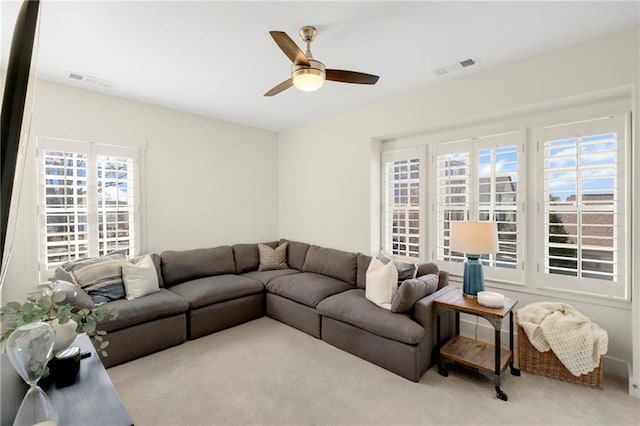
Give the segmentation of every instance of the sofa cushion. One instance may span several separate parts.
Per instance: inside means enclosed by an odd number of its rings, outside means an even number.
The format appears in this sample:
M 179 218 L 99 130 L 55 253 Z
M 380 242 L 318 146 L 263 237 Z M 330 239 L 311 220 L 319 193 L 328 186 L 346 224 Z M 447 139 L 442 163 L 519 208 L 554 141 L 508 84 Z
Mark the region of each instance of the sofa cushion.
M 417 275 L 419 277 L 424 275 L 433 274 L 439 274 L 438 283 L 438 290 L 448 285 L 448 281 L 449 273 L 446 271 L 440 271 L 438 266 L 433 263 L 423 263 L 418 266 L 418 270 Z
M 151 254 L 139 256 L 138 257 L 127 259 L 134 265 L 143 260 L 145 256 L 150 256 L 153 262 L 157 274 L 158 280 L 158 284 L 160 288 L 164 287 L 164 283 L 162 275 L 161 260 L 161 256 L 155 253 L 151 253 Z
M 65 296 L 62 302 L 78 307 L 92 309 L 96 307 L 95 304 L 91 298 L 79 285 L 66 281 L 56 281 L 53 286 L 52 291 L 56 293 L 62 292 Z
M 160 290 L 157 273 L 152 257 L 149 255 L 145 255 L 139 261 L 134 264 L 125 261 L 122 266 L 122 275 L 127 299 L 132 300 Z
M 380 254 L 378 258 L 384 265 L 392 261 L 398 273 L 398 284 L 402 283 L 403 281 L 416 278 L 418 267 L 418 259 L 410 257 L 391 254 L 383 250 Z
M 288 242 L 287 257 L 287 262 L 290 268 L 296 269 L 302 272 L 308 250 L 310 247 L 310 245 L 306 243 L 286 240 L 287 239 L 280 239 L 280 245 L 284 242 Z
M 162 272 L 165 285 L 167 287 L 200 278 L 225 274 L 232 274 L 236 273 L 233 251 L 230 246 L 220 246 L 220 247 L 179 251 L 165 251 L 161 253 L 162 263 Z
M 284 276 L 271 280 L 266 286 L 268 292 L 300 303 L 310 307 L 314 307 L 321 301 L 327 297 L 354 288 L 345 282 L 324 275 L 307 272 L 297 274 Z
M 75 281 L 88 294 L 96 305 L 125 298 L 125 290 L 122 277 L 122 266 L 126 261 L 121 259 L 104 262 L 94 263 L 75 270 L 71 273 Z
M 189 309 L 194 309 L 233 299 L 264 292 L 264 285 L 255 280 L 241 276 L 225 274 L 197 279 L 180 284 L 171 287 L 171 290 L 185 299 L 189 305 Z
M 356 284 L 357 262 L 357 254 L 346 252 L 334 249 L 320 247 L 312 245 L 308 250 L 302 272 L 311 272 L 328 276 L 348 283 L 355 287 Z
M 366 289 L 366 273 L 373 257 L 361 253 L 357 253 L 357 287 L 362 289 Z
M 285 242 L 274 248 L 264 244 L 258 244 L 260 259 L 259 271 L 263 271 L 283 269 L 289 269 L 287 262 L 287 250 L 288 242 Z
M 87 266 L 99 263 L 108 262 L 114 260 L 124 259 L 125 255 L 121 253 L 115 253 L 104 256 L 89 258 L 85 258 L 67 262 L 56 268 L 54 274 L 56 279 L 58 280 L 76 283 L 72 274 L 72 272 Z
M 252 271 L 258 270 L 260 264 L 260 260 L 258 246 L 257 244 L 237 244 L 232 246 L 233 253 L 236 267 L 236 273 L 241 274 Z M 270 247 L 275 248 L 279 245 L 277 241 L 262 243 Z
M 165 289 L 160 289 L 159 291 L 133 300 L 125 300 L 125 299 L 109 302 L 106 307 L 117 311 L 118 315 L 116 319 L 100 321 L 97 328 L 110 332 L 146 322 L 175 315 L 186 312 L 188 308 L 187 302 L 180 296 Z M 108 340 L 108 334 L 105 339 Z
M 253 279 L 258 281 L 265 285 L 275 278 L 287 275 L 297 274 L 301 272 L 295 269 L 279 269 L 281 270 L 257 271 L 253 271 L 242 274 L 241 276 Z
M 365 298 L 365 291 L 361 289 L 353 289 L 327 298 L 317 305 L 317 311 L 322 315 L 363 329 L 377 335 L 407 344 L 418 344 L 425 334 L 425 329 L 415 322 L 406 314 L 392 312 L 381 308 L 372 303 Z
M 398 273 L 393 262 L 383 263 L 377 259 L 373 259 L 367 271 L 366 278 L 366 282 L 365 297 L 378 306 L 385 309 L 390 310 L 392 301 L 398 289 Z
M 417 278 L 403 281 L 392 300 L 391 307 L 391 312 L 409 312 L 417 301 L 426 296 L 433 293 L 437 290 L 438 282 L 438 274 L 428 274 Z

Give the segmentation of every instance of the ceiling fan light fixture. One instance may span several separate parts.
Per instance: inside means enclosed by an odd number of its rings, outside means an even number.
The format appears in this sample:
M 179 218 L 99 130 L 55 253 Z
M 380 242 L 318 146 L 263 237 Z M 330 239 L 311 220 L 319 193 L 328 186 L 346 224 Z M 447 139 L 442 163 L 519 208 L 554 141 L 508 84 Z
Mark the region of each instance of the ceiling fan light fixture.
M 320 89 L 323 85 L 326 78 L 325 67 L 321 62 L 311 59 L 309 60 L 310 66 L 300 65 L 293 65 L 292 75 L 293 83 L 299 90 L 310 92 Z
M 379 77 L 375 75 L 346 70 L 332 69 L 327 70 L 322 62 L 313 59 L 310 48 L 310 44 L 314 40 L 317 30 L 311 26 L 305 26 L 300 30 L 300 34 L 307 47 L 305 54 L 286 33 L 281 31 L 269 31 L 271 36 L 280 49 L 292 62 L 291 71 L 291 77 L 280 83 L 264 94 L 264 96 L 270 97 L 278 94 L 294 86 L 303 91 L 311 92 L 320 89 L 326 80 L 344 83 L 371 85 L 376 84 Z

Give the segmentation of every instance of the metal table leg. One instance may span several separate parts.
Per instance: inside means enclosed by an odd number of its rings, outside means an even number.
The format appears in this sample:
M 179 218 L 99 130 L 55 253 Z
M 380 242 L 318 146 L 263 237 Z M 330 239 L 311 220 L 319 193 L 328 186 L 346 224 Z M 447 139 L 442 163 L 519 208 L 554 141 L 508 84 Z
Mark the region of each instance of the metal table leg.
M 512 359 L 509 365 L 511 374 L 515 376 L 520 376 L 521 374 L 520 370 L 514 366 L 515 355 L 514 348 L 514 330 L 513 315 L 513 311 L 511 311 L 509 316 L 510 328 L 509 341 L 510 339 L 509 347 L 512 353 Z

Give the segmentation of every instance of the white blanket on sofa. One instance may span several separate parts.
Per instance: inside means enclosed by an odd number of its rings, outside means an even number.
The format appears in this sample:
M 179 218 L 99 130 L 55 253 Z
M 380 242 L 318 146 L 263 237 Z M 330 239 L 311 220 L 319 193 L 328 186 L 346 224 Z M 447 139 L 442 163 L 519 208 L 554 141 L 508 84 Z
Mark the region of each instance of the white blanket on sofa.
M 547 352 L 550 348 L 562 363 L 573 375 L 577 376 L 591 372 L 599 365 L 601 355 L 607 353 L 608 343 L 608 333 L 568 304 L 551 302 L 540 302 L 530 304 L 517 311 L 518 322 L 522 327 L 532 345 L 541 352 Z

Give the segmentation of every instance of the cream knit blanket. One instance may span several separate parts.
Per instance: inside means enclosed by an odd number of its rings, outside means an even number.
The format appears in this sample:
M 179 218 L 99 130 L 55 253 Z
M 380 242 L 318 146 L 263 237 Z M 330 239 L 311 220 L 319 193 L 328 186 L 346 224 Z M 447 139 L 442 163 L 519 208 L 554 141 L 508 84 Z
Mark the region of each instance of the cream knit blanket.
M 517 311 L 518 322 L 522 327 L 532 345 L 540 352 L 545 352 L 551 349 L 561 362 L 573 375 L 577 376 L 591 372 L 599 365 L 601 355 L 607 353 L 608 343 L 608 333 L 568 304 L 549 302 L 531 303 Z

